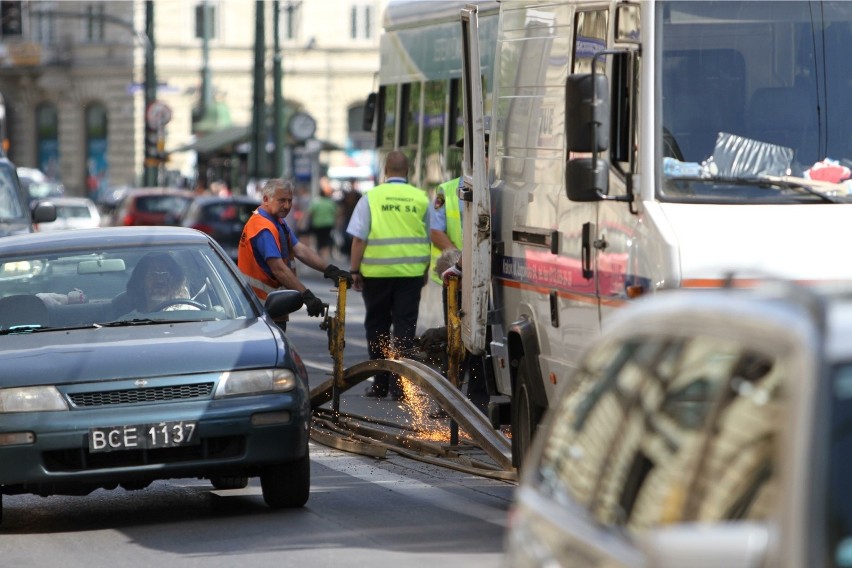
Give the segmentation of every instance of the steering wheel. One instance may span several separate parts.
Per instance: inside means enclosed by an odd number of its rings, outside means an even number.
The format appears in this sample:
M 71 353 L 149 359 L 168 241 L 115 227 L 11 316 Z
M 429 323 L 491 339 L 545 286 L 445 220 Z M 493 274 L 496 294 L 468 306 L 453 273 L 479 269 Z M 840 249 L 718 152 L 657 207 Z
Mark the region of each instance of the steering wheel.
M 188 305 L 200 310 L 206 310 L 207 306 L 197 301 L 185 298 L 173 298 L 175 299 L 170 299 L 163 302 L 150 311 L 160 311 L 174 305 Z

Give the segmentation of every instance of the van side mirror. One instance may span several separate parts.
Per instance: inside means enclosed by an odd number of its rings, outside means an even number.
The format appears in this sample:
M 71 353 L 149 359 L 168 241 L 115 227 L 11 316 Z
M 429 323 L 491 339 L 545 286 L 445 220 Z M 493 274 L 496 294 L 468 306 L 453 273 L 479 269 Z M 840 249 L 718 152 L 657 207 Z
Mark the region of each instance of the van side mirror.
M 372 131 L 377 101 L 377 93 L 374 92 L 369 94 L 365 103 L 362 126 L 362 130 L 367 131 Z
M 565 181 L 567 195 L 570 200 L 578 202 L 591 202 L 603 200 L 609 190 L 609 163 L 598 154 L 609 149 L 610 115 L 608 78 L 602 73 L 581 73 L 569 75 L 566 87 L 565 102 L 566 126 L 566 146 L 569 153 L 569 159 L 566 164 Z
M 565 98 L 565 111 L 567 128 L 566 137 L 566 144 L 568 152 L 601 152 L 609 149 L 610 116 L 609 93 L 608 78 L 602 73 L 581 73 L 570 75 L 567 80 Z

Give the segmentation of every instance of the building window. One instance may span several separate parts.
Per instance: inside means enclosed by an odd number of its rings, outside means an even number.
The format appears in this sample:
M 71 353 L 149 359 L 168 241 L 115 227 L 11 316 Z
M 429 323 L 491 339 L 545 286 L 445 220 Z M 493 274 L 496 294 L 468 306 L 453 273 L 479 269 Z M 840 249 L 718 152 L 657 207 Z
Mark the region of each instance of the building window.
M 86 8 L 86 37 L 88 42 L 93 43 L 99 43 L 104 41 L 105 37 L 104 4 L 89 4 Z
M 350 11 L 350 35 L 351 39 L 371 39 L 373 36 L 373 11 L 371 6 L 367 5 L 353 5 Z
M 375 148 L 375 135 L 370 131 L 363 130 L 363 124 L 365 108 L 364 104 L 359 104 L 348 109 L 348 133 L 352 148 L 356 150 L 367 150 Z
M 56 19 L 53 13 L 55 7 L 54 3 L 44 2 L 39 5 L 38 10 L 31 11 L 32 31 L 33 41 L 46 45 L 50 45 L 56 42 Z
M 22 1 L 2 1 L 0 4 L 0 33 L 3 38 L 22 35 Z
M 107 182 L 108 166 L 108 124 L 106 107 L 100 103 L 92 103 L 87 106 L 85 111 L 86 153 L 86 186 L 89 197 L 97 198 L 104 189 Z
M 57 107 L 51 103 L 42 103 L 36 109 L 36 116 L 37 150 L 38 167 L 51 179 L 57 179 L 59 175 L 58 115 Z
M 279 14 L 279 27 L 282 39 L 287 40 L 295 40 L 299 38 L 300 27 L 301 19 L 300 14 L 301 2 L 286 1 L 286 3 L 282 3 Z
M 205 1 L 195 5 L 195 37 L 202 40 L 205 36 L 204 29 L 204 11 L 206 7 L 209 22 L 209 34 L 208 39 L 213 39 L 217 37 L 217 27 L 216 23 L 217 7 L 215 4 Z

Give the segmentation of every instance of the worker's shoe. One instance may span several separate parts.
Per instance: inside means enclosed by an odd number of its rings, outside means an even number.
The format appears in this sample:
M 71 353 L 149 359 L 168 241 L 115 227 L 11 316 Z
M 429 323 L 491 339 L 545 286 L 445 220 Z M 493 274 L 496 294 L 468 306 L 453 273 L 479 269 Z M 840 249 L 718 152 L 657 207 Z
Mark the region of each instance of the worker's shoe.
M 387 397 L 387 392 L 382 392 L 379 388 L 371 385 L 365 391 L 363 396 L 369 398 L 374 398 L 379 399 Z

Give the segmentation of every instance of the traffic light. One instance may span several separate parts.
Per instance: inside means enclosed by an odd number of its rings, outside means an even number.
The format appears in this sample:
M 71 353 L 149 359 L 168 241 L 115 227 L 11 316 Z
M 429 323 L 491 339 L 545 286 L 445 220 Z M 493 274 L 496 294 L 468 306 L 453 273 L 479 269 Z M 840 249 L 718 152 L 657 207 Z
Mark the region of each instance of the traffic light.
M 158 130 L 149 126 L 145 129 L 145 165 L 149 167 L 159 166 L 163 160 L 164 156 L 161 150 L 160 137 Z
M 22 36 L 22 1 L 0 1 L 0 34 L 3 38 L 10 36 Z

